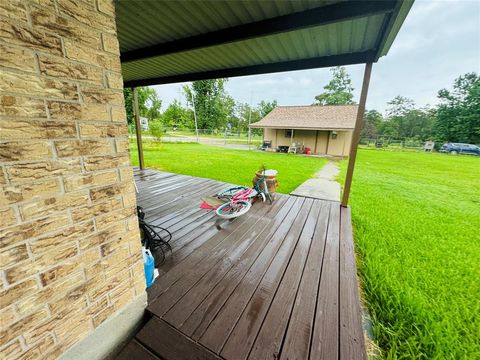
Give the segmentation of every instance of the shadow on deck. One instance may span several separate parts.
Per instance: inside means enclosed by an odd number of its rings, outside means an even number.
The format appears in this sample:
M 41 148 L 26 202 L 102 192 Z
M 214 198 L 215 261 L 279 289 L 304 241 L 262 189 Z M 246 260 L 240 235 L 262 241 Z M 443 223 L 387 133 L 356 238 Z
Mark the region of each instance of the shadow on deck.
M 214 225 L 216 218 L 214 213 L 199 208 L 202 196 L 211 195 L 226 187 L 225 183 L 212 180 L 149 170 L 135 170 L 135 179 L 139 190 L 138 203 L 146 213 L 148 222 L 168 228 L 173 234 L 172 244 L 173 252 L 159 270 L 161 274 L 149 290 L 148 321 L 118 356 L 122 359 L 366 359 L 362 328 L 350 214 L 350 210 L 334 202 L 278 194 L 273 206 L 256 202 L 247 214 L 227 224 L 219 231 Z

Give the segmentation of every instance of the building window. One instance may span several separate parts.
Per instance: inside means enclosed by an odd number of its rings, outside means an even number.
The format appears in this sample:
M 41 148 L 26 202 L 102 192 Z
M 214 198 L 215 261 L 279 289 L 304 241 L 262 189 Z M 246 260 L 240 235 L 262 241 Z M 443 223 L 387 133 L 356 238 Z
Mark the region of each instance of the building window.
M 290 129 L 286 129 L 285 132 L 285 137 L 287 138 L 291 138 L 292 136 L 292 131 L 294 130 Z

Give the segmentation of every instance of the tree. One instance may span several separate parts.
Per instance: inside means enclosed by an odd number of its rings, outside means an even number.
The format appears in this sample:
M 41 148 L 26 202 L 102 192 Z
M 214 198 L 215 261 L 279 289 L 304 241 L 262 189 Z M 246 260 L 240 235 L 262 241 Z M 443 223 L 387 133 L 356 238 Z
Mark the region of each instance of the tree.
M 438 92 L 438 97 L 441 102 L 437 109 L 436 122 L 434 127 L 435 135 L 439 141 L 452 142 L 462 142 L 480 144 L 480 78 L 478 74 L 474 73 L 467 73 L 455 79 L 453 86 L 453 92 L 443 89 Z
M 435 120 L 434 116 L 434 112 L 428 108 L 418 109 L 413 109 L 406 113 L 403 120 L 402 125 L 400 128 L 400 138 L 415 138 L 423 141 L 428 139 L 432 137 L 432 130 L 433 124 Z
M 253 107 L 247 103 L 243 103 L 236 106 L 237 121 L 236 130 L 245 132 L 248 131 L 249 122 L 252 123 L 259 121 L 261 118 L 260 109 L 257 107 Z
M 263 118 L 275 108 L 277 107 L 277 102 L 278 101 L 274 100 L 271 102 L 267 102 L 263 100 L 258 104 L 258 109 L 260 116 L 260 118 Z
M 183 107 L 178 100 L 175 99 L 168 107 L 165 111 L 161 116 L 161 120 L 162 124 L 166 127 L 173 127 L 175 126 L 185 128 L 194 128 L 193 117 L 193 112 Z
M 369 139 L 375 138 L 378 134 L 380 128 L 383 122 L 383 116 L 376 110 L 367 110 L 364 115 L 363 128 L 362 127 L 361 137 L 365 137 Z
M 138 87 L 137 89 L 139 106 L 139 110 L 140 116 L 146 117 L 152 120 L 160 116 L 161 101 L 158 97 L 154 89 L 147 87 Z M 130 88 L 126 88 L 123 90 L 128 123 L 134 123 L 133 98 L 133 90 Z
M 146 113 L 146 117 L 151 121 L 157 119 L 159 119 L 161 114 L 160 110 L 161 108 L 162 102 L 158 97 L 157 93 L 152 89 L 149 89 L 149 92 L 147 100 L 147 105 L 148 109 Z
M 397 95 L 396 97 L 387 103 L 388 106 L 386 111 L 387 115 L 385 122 L 382 127 L 382 134 L 392 137 L 396 139 L 404 138 L 406 136 L 405 132 L 405 119 L 407 114 L 412 111 L 415 107 L 414 101 L 401 95 Z
M 187 99 L 190 104 L 194 105 L 197 117 L 198 128 L 203 129 L 218 129 L 223 128 L 227 125 L 227 120 L 234 108 L 231 104 L 235 102 L 225 93 L 224 85 L 228 79 L 215 79 L 211 80 L 201 80 L 192 82 L 191 86 L 185 85 L 183 89 Z
M 221 117 L 225 120 L 222 120 L 223 126 L 223 127 L 227 127 L 229 123 L 230 124 L 235 121 L 237 117 L 235 113 L 236 105 L 235 101 L 231 96 L 227 95 L 225 95 L 221 100 L 220 110 L 221 112 Z
M 164 133 L 164 129 L 160 121 L 158 119 L 150 122 L 149 123 L 149 127 L 150 135 L 154 137 L 155 140 L 160 141 L 162 136 Z
M 389 118 L 399 117 L 403 117 L 407 113 L 415 108 L 415 104 L 413 100 L 400 95 L 397 95 L 396 97 L 387 103 L 388 107 L 386 111 Z
M 353 104 L 353 88 L 351 84 L 351 79 L 349 75 L 346 71 L 345 67 L 338 67 L 331 69 L 333 79 L 324 87 L 325 91 L 315 97 L 316 104 L 321 105 L 338 105 Z
M 416 108 L 413 100 L 399 95 L 387 103 L 387 116 L 379 128 L 381 134 L 387 136 L 397 139 L 407 139 L 426 140 L 432 138 L 432 130 L 435 119 L 435 111 L 429 108 Z
M 125 106 L 127 118 L 127 122 L 130 124 L 134 123 L 133 99 L 133 92 L 131 88 L 124 88 L 123 92 L 124 96 Z

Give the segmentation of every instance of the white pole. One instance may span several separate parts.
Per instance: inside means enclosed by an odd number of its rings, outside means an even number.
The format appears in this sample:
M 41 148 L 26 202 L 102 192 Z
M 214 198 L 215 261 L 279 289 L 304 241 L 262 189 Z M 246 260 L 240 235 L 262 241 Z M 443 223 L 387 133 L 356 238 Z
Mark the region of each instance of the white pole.
M 248 128 L 248 143 L 249 151 L 251 148 L 251 130 L 250 126 L 251 122 L 252 106 L 252 102 L 253 92 L 251 92 L 250 105 L 249 113 Z
M 251 146 L 251 130 L 250 126 L 251 120 L 252 106 L 250 105 L 249 117 L 248 126 L 248 144 L 249 150 L 251 149 L 250 144 Z
M 198 130 L 197 119 L 195 105 L 195 99 L 193 91 L 193 89 L 191 90 L 192 100 L 194 116 L 195 127 L 197 143 L 199 143 L 199 135 Z

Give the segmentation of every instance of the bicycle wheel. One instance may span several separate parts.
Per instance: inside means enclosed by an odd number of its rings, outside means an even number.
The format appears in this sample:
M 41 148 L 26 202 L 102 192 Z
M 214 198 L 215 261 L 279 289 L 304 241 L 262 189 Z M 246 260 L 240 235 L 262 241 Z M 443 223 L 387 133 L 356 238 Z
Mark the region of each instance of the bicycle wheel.
M 251 206 L 251 202 L 240 200 L 242 201 L 235 202 L 234 204 L 228 203 L 226 203 L 222 205 L 216 209 L 216 214 L 220 217 L 227 219 L 230 219 L 238 217 L 244 214 L 249 210 Z
M 262 192 L 260 192 L 259 195 L 261 198 L 263 203 L 264 202 L 266 201 L 266 197 L 264 193 Z

